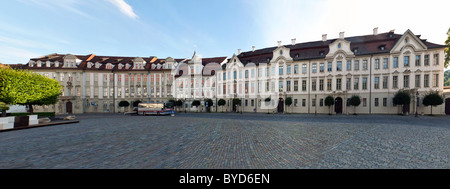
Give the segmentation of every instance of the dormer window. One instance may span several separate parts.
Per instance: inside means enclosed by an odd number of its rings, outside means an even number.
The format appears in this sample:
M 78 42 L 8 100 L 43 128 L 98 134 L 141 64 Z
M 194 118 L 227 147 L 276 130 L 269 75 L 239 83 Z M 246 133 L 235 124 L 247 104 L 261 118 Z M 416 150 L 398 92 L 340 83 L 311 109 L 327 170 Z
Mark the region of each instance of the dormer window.
M 408 43 L 408 37 L 406 37 L 404 41 L 406 42 L 404 43 Z
M 358 48 L 354 48 L 353 51 L 354 53 L 358 53 Z
M 283 55 L 283 51 L 281 49 L 280 51 L 280 55 Z
M 341 43 L 339 43 L 338 46 L 339 50 L 341 47 Z
M 299 58 L 299 54 L 297 54 L 299 53 L 295 54 L 295 58 Z
M 270 62 L 270 58 L 267 58 L 267 62 Z
M 324 56 L 324 51 L 320 51 L 319 54 L 320 56 Z

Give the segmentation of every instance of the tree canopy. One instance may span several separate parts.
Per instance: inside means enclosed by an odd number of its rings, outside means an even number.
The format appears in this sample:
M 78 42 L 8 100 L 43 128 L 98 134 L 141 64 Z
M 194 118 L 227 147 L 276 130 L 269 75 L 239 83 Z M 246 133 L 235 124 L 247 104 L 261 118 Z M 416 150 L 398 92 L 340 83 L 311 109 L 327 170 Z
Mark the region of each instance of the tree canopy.
M 30 113 L 33 113 L 32 105 L 49 105 L 54 104 L 58 102 L 58 98 L 61 93 L 62 87 L 58 81 L 46 77 L 26 70 L 16 70 L 8 68 L 0 68 L 0 101 L 4 102 L 7 104 L 16 104 L 29 105 L 30 109 Z
M 410 104 L 411 100 L 411 96 L 409 92 L 405 90 L 400 90 L 396 92 L 393 99 L 393 103 L 399 105 L 401 105 Z
M 438 91 L 430 91 L 430 92 L 426 94 L 423 100 L 423 105 L 427 106 L 431 106 L 431 115 L 432 113 L 432 107 L 435 106 L 440 105 L 444 103 L 444 98 L 440 95 Z
M 445 40 L 445 45 L 447 46 L 445 50 L 444 49 L 445 54 L 445 58 L 444 67 L 447 68 L 449 64 L 450 60 L 450 27 L 447 32 L 448 37 L 446 41 Z

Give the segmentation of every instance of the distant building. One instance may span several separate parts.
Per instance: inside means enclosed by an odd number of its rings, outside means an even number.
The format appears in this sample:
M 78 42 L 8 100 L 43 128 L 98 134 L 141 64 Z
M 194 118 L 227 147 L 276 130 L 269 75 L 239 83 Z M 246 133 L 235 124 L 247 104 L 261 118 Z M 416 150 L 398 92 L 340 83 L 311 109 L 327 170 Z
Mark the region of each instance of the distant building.
M 118 111 L 118 103 L 123 100 L 130 101 L 166 101 L 170 99 L 181 99 L 184 103 L 184 110 L 202 111 L 205 98 L 213 99 L 215 109 L 219 98 L 227 101 L 224 111 L 265 112 L 328 113 L 329 109 L 323 101 L 329 95 L 335 97 L 335 104 L 332 108 L 332 112 L 338 114 L 354 113 L 347 102 L 352 95 L 360 95 L 362 104 L 355 109 L 358 114 L 396 114 L 402 112 L 401 108 L 393 103 L 393 96 L 400 89 L 409 90 L 412 96 L 411 104 L 405 106 L 405 110 L 410 113 L 418 112 L 428 114 L 430 109 L 422 105 L 422 99 L 427 91 L 436 90 L 445 95 L 446 103 L 450 107 L 449 93 L 444 93 L 443 83 L 444 71 L 444 50 L 446 46 L 429 42 L 408 30 L 402 34 L 397 34 L 392 31 L 380 33 L 376 27 L 371 35 L 345 37 L 342 31 L 337 39 L 327 39 L 327 35 L 322 35 L 322 40 L 309 42 L 298 43 L 293 38 L 290 45 L 282 45 L 280 40 L 277 46 L 260 49 L 253 47 L 251 51 L 243 52 L 239 49 L 237 54 L 227 57 L 202 58 L 195 53 L 190 59 L 176 59 L 169 57 L 165 59 L 132 57 L 99 56 L 92 54 L 88 55 L 52 54 L 37 58 L 33 58 L 25 65 L 16 65 L 16 68 L 28 69 L 59 81 L 64 88 L 58 104 L 50 106 L 37 107 L 37 111 L 54 111 L 58 114 L 73 113 L 106 112 Z M 434 114 L 445 114 L 445 104 L 432 109 Z M 201 109 L 190 106 L 193 99 L 202 101 Z M 289 97 L 293 102 L 290 107 L 285 107 L 284 102 Z M 232 106 L 235 98 L 242 100 L 240 106 Z

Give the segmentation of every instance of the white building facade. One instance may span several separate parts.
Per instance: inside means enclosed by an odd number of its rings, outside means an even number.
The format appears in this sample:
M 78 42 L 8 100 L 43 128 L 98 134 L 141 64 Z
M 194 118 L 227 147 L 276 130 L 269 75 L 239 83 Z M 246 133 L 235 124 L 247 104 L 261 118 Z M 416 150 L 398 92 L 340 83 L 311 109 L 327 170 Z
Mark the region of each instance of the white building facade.
M 429 114 L 431 108 L 423 106 L 422 101 L 425 94 L 429 91 L 438 91 L 443 95 L 444 59 L 445 46 L 428 42 L 408 30 L 402 34 L 396 34 L 392 31 L 380 34 L 376 27 L 371 35 L 345 37 L 342 31 L 337 39 L 327 39 L 327 35 L 322 35 L 322 40 L 302 43 L 296 43 L 294 38 L 290 44 L 284 45 L 279 41 L 277 46 L 243 52 L 239 51 L 230 58 L 226 57 L 202 58 L 195 53 L 190 59 L 174 59 L 170 57 L 165 59 L 132 57 L 122 57 L 87 55 L 53 54 L 30 60 L 28 64 L 21 67 L 55 79 L 64 87 L 59 102 L 52 106 L 37 107 L 36 111 L 54 111 L 58 114 L 101 112 L 117 112 L 130 110 L 118 108 L 119 101 L 145 101 L 162 102 L 170 99 L 183 101 L 183 111 L 206 111 L 204 100 L 211 99 L 214 105 L 209 107 L 208 111 L 234 111 L 272 113 L 290 113 L 377 114 L 395 114 L 403 112 L 402 107 L 393 103 L 393 95 L 401 89 L 409 91 L 412 98 L 410 105 L 405 107 L 405 111 L 410 113 Z M 361 104 L 355 108 L 346 103 L 352 95 L 358 95 L 361 99 Z M 433 114 L 445 114 L 445 104 L 433 108 Z M 325 99 L 329 95 L 335 99 L 335 105 L 331 107 L 325 106 Z M 196 99 L 202 102 L 200 107 L 194 107 L 190 104 Z M 293 102 L 291 106 L 285 106 L 284 102 L 289 96 Z M 226 100 L 226 104 L 222 107 L 217 106 L 220 99 Z M 240 99 L 239 105 L 233 105 L 233 99 Z

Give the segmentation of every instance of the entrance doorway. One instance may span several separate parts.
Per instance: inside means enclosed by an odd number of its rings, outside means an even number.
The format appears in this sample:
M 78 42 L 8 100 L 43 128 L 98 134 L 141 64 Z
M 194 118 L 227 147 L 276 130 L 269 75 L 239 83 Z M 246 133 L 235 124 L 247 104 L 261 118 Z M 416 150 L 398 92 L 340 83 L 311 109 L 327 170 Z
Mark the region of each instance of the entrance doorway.
M 450 98 L 447 98 L 445 101 L 445 113 L 446 115 L 450 115 Z
M 278 106 L 277 111 L 278 109 L 278 113 L 283 113 L 284 111 L 284 102 L 283 98 L 279 98 Z
M 342 114 L 342 107 L 343 109 L 342 105 L 342 101 L 343 101 L 341 97 L 337 97 L 335 100 L 335 110 L 336 114 Z
M 73 112 L 72 107 L 73 109 L 72 105 L 72 101 L 71 103 L 70 101 L 66 103 L 66 111 L 68 114 L 72 114 Z

